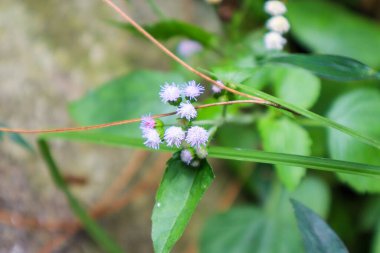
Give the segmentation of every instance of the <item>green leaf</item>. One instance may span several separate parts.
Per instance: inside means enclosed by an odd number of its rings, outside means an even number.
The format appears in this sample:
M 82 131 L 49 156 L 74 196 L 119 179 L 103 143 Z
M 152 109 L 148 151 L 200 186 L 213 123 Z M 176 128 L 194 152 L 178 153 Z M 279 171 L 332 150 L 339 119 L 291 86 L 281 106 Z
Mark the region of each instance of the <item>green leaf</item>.
M 370 80 L 378 78 L 378 75 L 375 70 L 364 64 L 356 60 L 349 58 L 341 56 L 333 55 L 317 55 L 295 54 L 291 54 L 287 55 L 284 55 L 267 58 L 266 62 L 275 63 L 281 63 L 288 64 L 306 69 L 324 78 L 329 79 L 340 81 Z M 298 82 L 301 84 L 303 82 Z
M 274 87 L 275 95 L 285 101 L 306 109 L 312 107 L 317 100 L 320 92 L 320 80 L 308 71 L 298 68 L 291 67 L 291 68 L 280 67 L 276 67 L 272 73 L 272 79 L 274 83 Z
M 283 107 L 293 111 L 305 117 L 316 121 L 326 126 L 339 130 L 339 131 L 356 138 L 362 142 L 377 148 L 380 149 L 380 143 L 379 139 L 374 139 L 359 132 L 351 128 L 345 126 L 329 119 L 307 110 L 299 107 L 290 103 L 286 102 L 283 100 L 275 97 L 268 94 L 247 86 L 239 84 L 234 84 L 244 92 L 251 95 L 256 96 L 275 103 Z
M 373 89 L 360 89 L 348 93 L 339 98 L 333 105 L 328 115 L 332 119 L 351 128 L 361 132 L 369 136 L 374 139 L 380 139 L 380 123 L 379 119 L 380 113 L 380 91 Z M 333 158 L 355 162 L 361 162 L 373 165 L 380 165 L 380 150 L 363 144 L 354 139 L 339 132 L 331 129 L 328 133 L 328 140 L 330 153 Z M 339 178 L 350 185 L 359 192 L 380 192 L 380 186 L 379 181 L 380 177 L 372 177 L 354 176 L 343 174 L 339 174 Z
M 292 199 L 291 202 L 294 208 L 298 223 L 299 228 L 302 235 L 305 247 L 307 253 L 348 253 L 348 250 L 340 239 L 330 227 L 316 214 L 313 211 L 294 199 Z
M 316 207 L 323 206 L 329 206 L 329 193 L 327 185 L 319 180 L 311 178 L 304 181 L 296 191 L 290 195 L 288 193 L 281 191 L 281 188 L 270 197 L 270 204 L 263 209 L 259 209 L 253 206 L 235 207 L 229 211 L 215 216 L 208 220 L 201 234 L 200 245 L 200 253 L 228 253 L 232 252 L 245 253 L 249 253 L 253 252 L 257 253 L 278 252 L 286 253 L 303 252 L 301 239 L 297 227 L 295 219 L 293 215 L 289 201 L 290 196 L 296 198 L 305 203 L 314 202 Z M 317 208 L 320 214 L 321 210 Z M 312 194 L 313 198 L 309 198 Z
M 56 185 L 65 195 L 74 213 L 82 223 L 86 230 L 89 234 L 102 248 L 105 252 L 114 253 L 119 253 L 124 252 L 108 235 L 89 215 L 70 191 L 65 181 L 60 173 L 58 168 L 50 152 L 49 146 L 45 140 L 39 139 L 38 144 L 40 150 L 43 158 Z
M 156 202 L 153 210 L 152 219 L 152 237 L 155 253 L 165 253 L 170 251 L 182 234 L 205 191 L 213 181 L 214 177 L 212 169 L 205 159 L 198 168 L 191 167 L 184 164 L 181 160 L 178 151 L 168 162 L 166 171 L 160 184 L 156 197 Z
M 208 47 L 212 47 L 216 46 L 218 40 L 217 36 L 205 30 L 198 26 L 192 24 L 177 20 L 162 20 L 162 21 L 149 25 L 142 26 L 144 29 L 154 37 L 159 40 L 168 40 L 174 37 L 178 36 L 183 37 L 197 41 L 203 45 Z M 137 35 L 141 35 L 129 24 L 117 22 L 111 22 L 121 28 L 126 29 L 133 32 Z
M 140 71 L 136 71 L 106 83 L 94 91 L 91 91 L 78 101 L 71 103 L 69 108 L 71 116 L 81 125 L 90 125 L 140 117 L 150 113 L 154 114 L 173 111 L 173 107 L 166 105 L 162 103 L 158 94 L 160 90 L 160 86 L 167 82 L 172 82 L 181 83 L 185 81 L 179 74 L 171 72 Z M 136 124 L 119 126 L 98 130 L 96 131 L 107 132 L 115 134 L 132 137 L 138 137 L 142 135 Z
M 358 175 L 375 175 L 380 176 L 380 166 L 376 166 L 360 163 L 348 162 L 324 158 L 277 153 L 267 152 L 251 149 L 246 149 L 226 147 L 209 147 L 209 157 L 239 161 L 254 162 L 272 164 L 287 165 L 303 167 L 331 172 L 343 172 Z M 71 141 L 75 141 L 95 143 L 106 145 L 119 146 L 147 149 L 149 149 L 143 145 L 143 139 L 139 138 L 130 138 L 125 136 L 106 133 L 78 133 L 73 132 L 69 133 L 58 133 L 41 135 L 40 138 L 47 139 L 63 139 Z M 157 151 L 175 151 L 173 149 L 163 146 Z
M 20 134 L 14 133 L 10 133 L 8 134 L 10 139 L 22 147 L 28 150 L 29 151 L 33 152 L 34 150 L 30 143 L 25 140 Z M 1 140 L 1 135 L 0 138 Z
M 287 15 L 290 21 L 292 27 L 291 32 L 296 39 L 315 53 L 328 54 L 335 54 L 354 58 L 373 66 L 380 67 L 380 57 L 378 57 L 378 46 L 380 43 L 380 27 L 376 22 L 358 15 L 338 4 L 333 1 L 313 0 L 292 0 L 287 3 L 288 9 Z
M 265 151 L 303 155 L 310 155 L 311 145 L 311 141 L 307 131 L 287 118 L 282 118 L 278 120 L 272 119 L 264 119 L 260 121 L 259 126 L 260 133 L 263 141 L 263 147 Z M 285 186 L 290 190 L 294 190 L 298 185 L 306 172 L 304 167 L 277 165 L 276 166 L 277 175 Z

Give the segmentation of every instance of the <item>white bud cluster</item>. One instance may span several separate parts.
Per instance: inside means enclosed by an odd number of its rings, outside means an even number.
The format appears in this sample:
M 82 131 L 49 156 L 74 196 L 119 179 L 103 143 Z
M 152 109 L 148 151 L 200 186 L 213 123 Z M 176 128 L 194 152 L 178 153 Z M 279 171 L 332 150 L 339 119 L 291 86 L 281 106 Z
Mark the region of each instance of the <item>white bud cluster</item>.
M 145 140 L 144 144 L 149 148 L 158 149 L 161 143 L 165 143 L 169 147 L 183 148 L 180 155 L 181 160 L 186 164 L 195 167 L 199 166 L 201 159 L 206 158 L 207 154 L 206 146 L 209 139 L 209 134 L 207 130 L 198 126 L 191 126 L 191 121 L 197 117 L 197 111 L 190 101 L 196 101 L 199 96 L 205 91 L 204 87 L 194 81 L 190 81 L 184 85 L 180 86 L 174 83 L 170 84 L 166 83 L 161 89 L 159 95 L 162 101 L 162 102 L 177 106 L 176 114 L 180 119 L 184 119 L 186 121 L 182 121 L 182 126 L 171 126 L 164 130 L 164 126 L 161 121 L 150 116 L 143 116 L 141 119 L 140 129 L 142 130 L 142 135 Z M 184 103 L 181 99 L 185 99 Z
M 264 9 L 268 14 L 272 16 L 267 22 L 266 27 L 270 30 L 264 37 L 264 45 L 267 50 L 282 50 L 288 41 L 282 36 L 290 30 L 290 25 L 287 19 L 283 16 L 287 10 L 285 5 L 283 2 L 276 0 L 269 0 L 264 4 Z

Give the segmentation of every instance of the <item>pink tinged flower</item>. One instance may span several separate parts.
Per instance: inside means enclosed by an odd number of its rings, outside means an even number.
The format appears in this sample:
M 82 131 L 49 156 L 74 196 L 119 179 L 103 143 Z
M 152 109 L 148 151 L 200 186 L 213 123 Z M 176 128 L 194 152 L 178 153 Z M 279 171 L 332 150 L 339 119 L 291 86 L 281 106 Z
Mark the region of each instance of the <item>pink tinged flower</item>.
M 176 112 L 179 117 L 181 118 L 185 118 L 188 120 L 190 120 L 196 117 L 197 116 L 197 112 L 193 105 L 188 101 L 184 102 L 186 103 L 181 103 Z
M 266 34 L 264 38 L 264 44 L 266 49 L 271 50 L 282 50 L 287 42 L 287 40 L 280 34 L 276 32 L 270 32 Z
M 145 138 L 146 139 L 144 143 L 147 147 L 154 149 L 159 149 L 159 144 L 160 146 L 161 140 L 158 131 L 154 129 L 145 129 L 145 131 L 143 131 L 143 138 Z
M 161 86 L 161 90 L 159 94 L 161 98 L 161 99 L 164 103 L 175 102 L 180 98 L 181 94 L 181 92 L 179 88 L 176 84 L 172 83 L 173 84 L 166 84 L 163 86 Z
M 204 87 L 199 84 L 198 85 L 195 81 L 191 81 L 187 83 L 187 84 L 184 88 L 184 93 L 185 97 L 189 98 L 190 99 L 196 100 L 196 97 L 200 96 L 204 91 L 205 90 Z
M 187 149 L 183 149 L 181 152 L 180 157 L 183 162 L 188 165 L 190 165 L 190 164 L 194 157 L 191 151 Z
M 209 137 L 209 133 L 203 128 L 198 126 L 194 126 L 190 128 L 189 128 L 187 132 L 186 141 L 191 146 L 197 148 L 198 148 L 203 145 L 206 145 L 207 142 Z
M 283 34 L 289 31 L 290 27 L 290 25 L 288 21 L 285 17 L 281 16 L 274 16 L 269 19 L 266 24 L 267 28 L 272 31 L 275 32 L 282 34 Z
M 271 15 L 275 16 L 282 15 L 286 13 L 287 9 L 284 3 L 280 1 L 276 0 L 270 0 L 265 3 L 264 8 L 265 12 Z
M 185 138 L 185 131 L 183 131 L 181 127 L 172 126 L 165 130 L 164 139 L 169 147 L 176 146 L 178 149 Z
M 213 93 L 216 94 L 221 93 L 222 89 L 221 87 L 220 89 L 220 87 L 216 85 L 212 85 L 212 89 L 211 87 Z M 222 82 L 219 80 L 216 82 L 224 86 Z
M 156 124 L 154 119 L 149 115 L 147 116 L 143 116 L 141 119 L 140 128 L 143 132 L 144 131 L 148 129 L 152 129 L 154 128 Z
M 185 58 L 188 58 L 201 51 L 203 48 L 201 44 L 193 40 L 183 40 L 178 44 L 177 51 L 179 55 Z

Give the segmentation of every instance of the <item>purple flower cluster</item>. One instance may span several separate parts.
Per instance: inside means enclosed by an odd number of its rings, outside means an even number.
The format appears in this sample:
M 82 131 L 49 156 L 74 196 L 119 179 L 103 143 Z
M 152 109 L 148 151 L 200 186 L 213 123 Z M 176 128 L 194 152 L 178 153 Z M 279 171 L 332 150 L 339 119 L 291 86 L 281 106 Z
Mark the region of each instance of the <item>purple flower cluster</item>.
M 191 126 L 191 121 L 197 117 L 197 111 L 190 101 L 196 101 L 199 96 L 205 91 L 204 87 L 194 81 L 190 81 L 181 87 L 175 83 L 162 85 L 159 95 L 162 101 L 162 102 L 177 106 L 176 115 L 182 120 L 180 126 L 170 126 L 165 129 L 163 122 L 150 116 L 143 116 L 141 119 L 140 129 L 142 130 L 142 135 L 145 140 L 144 143 L 147 147 L 154 149 L 159 149 L 160 144 L 164 143 L 169 147 L 182 148 L 180 155 L 181 160 L 186 164 L 195 167 L 199 166 L 200 160 L 206 158 L 207 154 L 206 146 L 209 139 L 209 134 L 207 130 L 199 126 Z

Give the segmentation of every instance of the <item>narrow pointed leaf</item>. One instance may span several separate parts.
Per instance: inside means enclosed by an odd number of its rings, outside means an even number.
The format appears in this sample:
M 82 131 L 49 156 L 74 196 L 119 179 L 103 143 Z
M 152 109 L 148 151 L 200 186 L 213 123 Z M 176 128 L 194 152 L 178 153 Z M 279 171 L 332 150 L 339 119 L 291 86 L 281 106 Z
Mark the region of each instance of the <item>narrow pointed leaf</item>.
M 296 200 L 292 199 L 291 202 L 295 211 L 299 229 L 302 235 L 305 247 L 306 253 L 348 253 L 348 250 L 340 239 L 330 227 L 326 224 L 324 220 L 311 210 Z
M 45 140 L 39 139 L 38 144 L 43 158 L 48 168 L 52 178 L 57 187 L 64 193 L 74 213 L 83 225 L 86 230 L 90 236 L 94 239 L 105 252 L 112 253 L 119 253 L 124 252 L 108 235 L 91 217 L 81 205 L 69 189 L 58 168 L 51 154 L 50 149 L 48 144 Z
M 326 126 L 333 128 L 339 131 L 347 134 L 353 137 L 362 142 L 377 148 L 380 149 L 380 141 L 378 140 L 362 134 L 362 133 L 350 128 L 324 117 L 305 109 L 299 107 L 275 97 L 263 92 L 257 90 L 253 88 L 240 84 L 234 84 L 243 91 L 254 96 L 256 96 L 275 103 L 287 109 L 297 113 L 305 117 L 316 121 L 321 123 Z
M 168 161 L 166 170 L 158 190 L 152 216 L 152 237 L 155 253 L 166 253 L 170 251 L 174 245 L 182 235 L 193 213 L 206 190 L 214 179 L 214 175 L 212 169 L 206 160 L 202 161 L 199 167 L 195 168 L 184 164 L 179 157 L 179 153 L 175 153 L 173 157 Z
M 380 175 L 380 166 L 377 166 L 360 163 L 337 160 L 326 158 L 315 157 L 295 155 L 262 151 L 258 150 L 226 147 L 209 147 L 209 157 L 232 160 L 262 163 L 286 165 L 291 165 L 331 172 L 342 172 L 357 175 L 366 175 L 364 176 Z M 131 138 L 125 136 L 113 135 L 106 133 L 87 133 L 58 133 L 41 135 L 40 138 L 47 139 L 63 139 L 71 141 L 77 141 L 95 143 L 106 145 L 129 147 L 148 149 L 143 144 L 143 139 Z M 159 151 L 172 151 L 174 150 L 162 145 Z
M 283 63 L 288 64 L 306 69 L 318 75 L 327 79 L 343 81 L 369 80 L 378 78 L 376 71 L 363 63 L 353 59 L 346 57 L 335 55 L 317 55 L 295 54 L 290 54 L 288 55 L 284 55 L 272 57 L 267 59 L 266 62 L 277 63 Z

